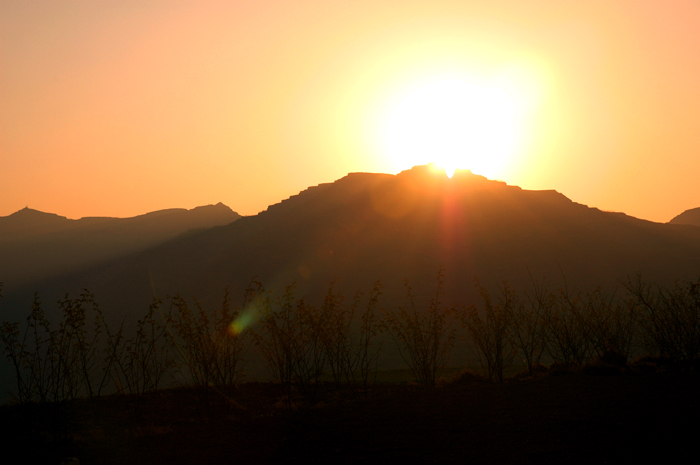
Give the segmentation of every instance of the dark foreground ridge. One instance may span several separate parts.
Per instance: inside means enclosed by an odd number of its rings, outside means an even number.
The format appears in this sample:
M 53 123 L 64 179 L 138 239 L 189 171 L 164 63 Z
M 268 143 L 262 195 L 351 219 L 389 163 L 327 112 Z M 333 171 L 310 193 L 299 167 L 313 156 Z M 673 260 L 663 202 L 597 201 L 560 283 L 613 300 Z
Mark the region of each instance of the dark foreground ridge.
M 552 374 L 495 384 L 467 376 L 429 391 L 409 384 L 379 384 L 365 393 L 321 389 L 317 403 L 287 407 L 277 384 L 249 383 L 238 386 L 228 403 L 214 393 L 184 389 L 162 390 L 148 394 L 142 401 L 137 418 L 132 397 L 120 395 L 67 403 L 0 407 L 4 450 L 17 450 L 28 463 L 60 463 L 65 457 L 77 457 L 82 464 L 332 463 L 514 463 L 523 464 L 574 463 L 641 463 L 650 457 L 661 458 L 667 463 L 696 463 L 700 455 L 697 445 L 700 381 L 695 377 L 647 372 L 640 367 L 614 372 L 598 371 Z

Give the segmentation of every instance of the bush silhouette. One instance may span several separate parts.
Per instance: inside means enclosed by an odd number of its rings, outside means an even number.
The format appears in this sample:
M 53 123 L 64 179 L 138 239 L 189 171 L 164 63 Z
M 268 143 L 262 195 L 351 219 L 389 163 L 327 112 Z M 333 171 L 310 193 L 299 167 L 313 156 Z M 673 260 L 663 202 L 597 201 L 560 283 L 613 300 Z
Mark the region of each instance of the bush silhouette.
M 167 325 L 172 329 L 168 333 L 178 361 L 187 371 L 185 381 L 190 380 L 203 396 L 206 406 L 210 405 L 210 390 L 214 391 L 216 397 L 228 401 L 233 389 L 243 376 L 243 357 L 248 347 L 246 333 L 233 330 L 232 325 L 239 315 L 239 309 L 232 309 L 228 290 L 226 290 L 220 308 L 207 312 L 195 297 L 193 311 L 185 299 L 178 295 L 171 298 L 169 311 L 166 317 Z
M 231 406 L 233 391 L 244 375 L 244 357 L 254 342 L 274 381 L 282 386 L 283 403 L 290 408 L 297 393 L 307 402 L 316 402 L 322 378 L 333 380 L 335 387 L 367 388 L 375 380 L 382 353 L 378 335 L 384 331 L 396 346 L 402 359 L 420 385 L 433 389 L 449 359 L 457 333 L 455 318 L 461 320 L 464 340 L 471 344 L 490 380 L 503 383 L 507 369 L 521 359 L 530 377 L 542 370 L 542 359 L 554 362 L 548 372 L 553 375 L 582 370 L 594 374 L 619 374 L 639 347 L 651 356 L 630 365 L 629 370 L 666 371 L 678 368 L 693 372 L 700 357 L 700 281 L 680 282 L 670 289 L 643 281 L 639 275 L 624 282 L 627 294 L 620 297 L 597 288 L 590 292 L 574 292 L 565 287 L 553 293 L 544 282 L 534 282 L 522 297 L 504 283 L 496 298 L 476 283 L 483 304 L 447 308 L 442 304 L 444 275 L 438 271 L 436 292 L 426 308 L 417 307 L 411 286 L 405 281 L 407 304 L 392 310 L 377 311 L 382 288 L 378 280 L 367 297 L 358 292 L 348 305 L 332 282 L 320 307 L 295 294 L 295 285 L 288 286 L 283 294 L 274 298 L 254 279 L 244 292 L 243 307 L 233 308 L 226 290 L 220 307 L 207 311 L 196 298 L 189 302 L 177 294 L 164 303 L 155 299 L 128 336 L 124 322 L 115 331 L 109 327 L 93 295 L 86 291 L 75 299 L 67 295 L 56 304 L 61 318 L 54 326 L 48 319 L 39 296 L 35 295 L 25 322 L 2 322 L 0 332 L 3 354 L 9 360 L 15 379 L 15 394 L 19 402 L 62 402 L 80 397 L 97 398 L 113 385 L 117 392 L 130 394 L 138 416 L 145 393 L 161 388 L 171 376 L 176 383 L 197 387 L 209 407 L 211 393 Z
M 504 368 L 511 364 L 516 352 L 514 343 L 515 339 L 516 308 L 520 306 L 514 293 L 506 284 L 502 287 L 498 302 L 494 304 L 488 291 L 476 283 L 484 304 L 484 314 L 483 319 L 475 305 L 468 306 L 461 314 L 461 318 L 469 336 L 475 347 L 478 358 L 492 380 L 503 382 Z M 531 347 L 527 346 L 528 352 Z
M 632 298 L 637 311 L 642 345 L 650 354 L 667 357 L 683 367 L 691 367 L 694 361 L 700 357 L 700 277 L 697 281 L 677 282 L 673 288 L 669 289 L 643 281 L 638 275 L 626 281 L 625 285 Z
M 420 384 L 425 387 L 434 387 L 437 379 L 441 374 L 454 346 L 455 331 L 452 327 L 452 321 L 453 311 L 442 307 L 440 300 L 443 294 L 443 286 L 444 280 L 443 271 L 439 270 L 437 278 L 437 289 L 434 297 L 430 302 L 427 309 L 420 311 L 415 307 L 415 301 L 410 285 L 405 281 L 407 294 L 408 306 L 401 306 L 395 311 L 386 311 L 384 315 L 384 326 L 398 348 L 402 358 Z

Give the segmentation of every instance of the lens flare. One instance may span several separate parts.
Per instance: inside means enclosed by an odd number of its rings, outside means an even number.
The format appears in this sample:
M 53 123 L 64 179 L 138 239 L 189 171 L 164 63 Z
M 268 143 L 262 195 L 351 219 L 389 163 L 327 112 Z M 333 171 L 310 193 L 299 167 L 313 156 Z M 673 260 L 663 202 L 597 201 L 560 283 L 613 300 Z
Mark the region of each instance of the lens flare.
M 259 306 L 254 302 L 246 307 L 236 319 L 228 325 L 227 331 L 230 336 L 234 337 L 239 335 L 247 328 L 260 319 L 260 313 Z

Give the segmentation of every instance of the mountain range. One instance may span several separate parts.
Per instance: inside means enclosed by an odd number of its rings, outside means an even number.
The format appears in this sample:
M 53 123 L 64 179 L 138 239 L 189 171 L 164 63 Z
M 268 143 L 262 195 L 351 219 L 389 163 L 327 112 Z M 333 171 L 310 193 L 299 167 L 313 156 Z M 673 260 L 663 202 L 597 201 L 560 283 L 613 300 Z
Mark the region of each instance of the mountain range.
M 383 306 L 405 303 L 404 279 L 412 285 L 418 304 L 435 294 L 437 270 L 444 270 L 444 303 L 469 303 L 477 297 L 473 279 L 492 289 L 506 281 L 511 287 L 526 289 L 533 280 L 545 279 L 553 285 L 587 290 L 599 285 L 613 292 L 625 278 L 640 273 L 645 279 L 668 285 L 677 279 L 697 279 L 700 274 L 700 226 L 656 223 L 575 203 L 554 190 L 531 191 L 458 170 L 451 179 L 422 165 L 398 174 L 352 173 L 332 183 L 311 187 L 253 216 L 234 219 L 231 212 L 215 226 L 170 238 L 150 247 L 143 241 L 140 251 L 134 249 L 115 258 L 105 257 L 88 267 L 40 281 L 35 280 L 5 298 L 5 305 L 28 308 L 32 292 L 39 290 L 44 301 L 52 302 L 68 292 L 74 295 L 88 287 L 106 311 L 114 315 L 142 314 L 155 294 L 160 298 L 177 292 L 188 298 L 195 296 L 206 305 L 219 303 L 226 287 L 235 299 L 242 298 L 243 289 L 254 277 L 277 294 L 293 283 L 297 292 L 318 304 L 332 281 L 337 281 L 336 289 L 350 297 L 357 291 L 369 291 L 377 279 L 384 284 Z M 58 244 L 63 230 L 49 234 L 43 244 Z M 109 233 L 105 221 L 102 234 L 117 239 L 122 233 Z M 155 218 L 166 214 L 158 212 L 143 217 Z M 133 238 L 140 236 L 136 229 L 130 229 Z M 227 207 L 219 205 L 206 208 L 222 210 Z
M 191 209 L 170 209 L 157 211 L 130 218 L 88 217 L 76 220 L 27 208 L 5 217 L 0 217 L 0 282 L 4 281 L 10 289 L 79 271 L 95 264 L 138 252 L 171 239 L 185 233 L 194 233 L 198 230 L 231 223 L 241 217 L 228 207 L 220 203 Z

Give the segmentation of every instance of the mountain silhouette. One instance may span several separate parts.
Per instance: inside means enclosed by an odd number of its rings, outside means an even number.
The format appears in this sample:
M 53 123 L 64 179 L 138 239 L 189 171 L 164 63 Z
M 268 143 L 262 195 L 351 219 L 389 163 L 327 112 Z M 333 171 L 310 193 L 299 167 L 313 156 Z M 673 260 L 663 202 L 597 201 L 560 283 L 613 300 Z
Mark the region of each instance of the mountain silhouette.
M 6 217 L 0 217 L 0 279 L 10 288 L 59 275 L 71 273 L 100 262 L 143 250 L 173 238 L 188 231 L 228 224 L 241 217 L 225 205 L 220 203 L 191 209 L 167 209 L 129 218 L 89 217 L 73 220 L 58 215 L 25 208 Z
M 700 226 L 700 207 L 698 208 L 690 209 L 685 211 L 668 222 L 671 224 L 678 224 L 689 225 Z
M 554 285 L 587 290 L 599 285 L 611 291 L 620 287 L 620 280 L 640 272 L 645 279 L 668 285 L 677 279 L 696 279 L 700 273 L 700 228 L 651 222 L 578 204 L 555 191 L 530 191 L 460 170 L 450 179 L 423 166 L 396 174 L 352 173 L 334 182 L 311 187 L 254 216 L 242 218 L 230 224 L 179 237 L 139 253 L 104 263 L 83 272 L 41 284 L 42 295 L 50 301 L 68 292 L 77 293 L 83 288 L 91 289 L 105 310 L 115 315 L 141 314 L 155 294 L 161 298 L 177 292 L 188 298 L 196 295 L 205 305 L 220 303 L 225 287 L 229 288 L 234 299 L 241 298 L 244 287 L 254 276 L 275 293 L 295 282 L 297 294 L 319 304 L 331 281 L 338 279 L 337 289 L 348 296 L 359 290 L 368 291 L 376 279 L 384 281 L 383 305 L 390 306 L 406 303 L 403 279 L 409 279 L 419 305 L 435 294 L 436 274 L 441 267 L 445 273 L 444 303 L 470 303 L 476 300 L 474 277 L 483 285 L 492 288 L 506 279 L 511 287 L 526 289 L 533 279 L 546 279 Z

